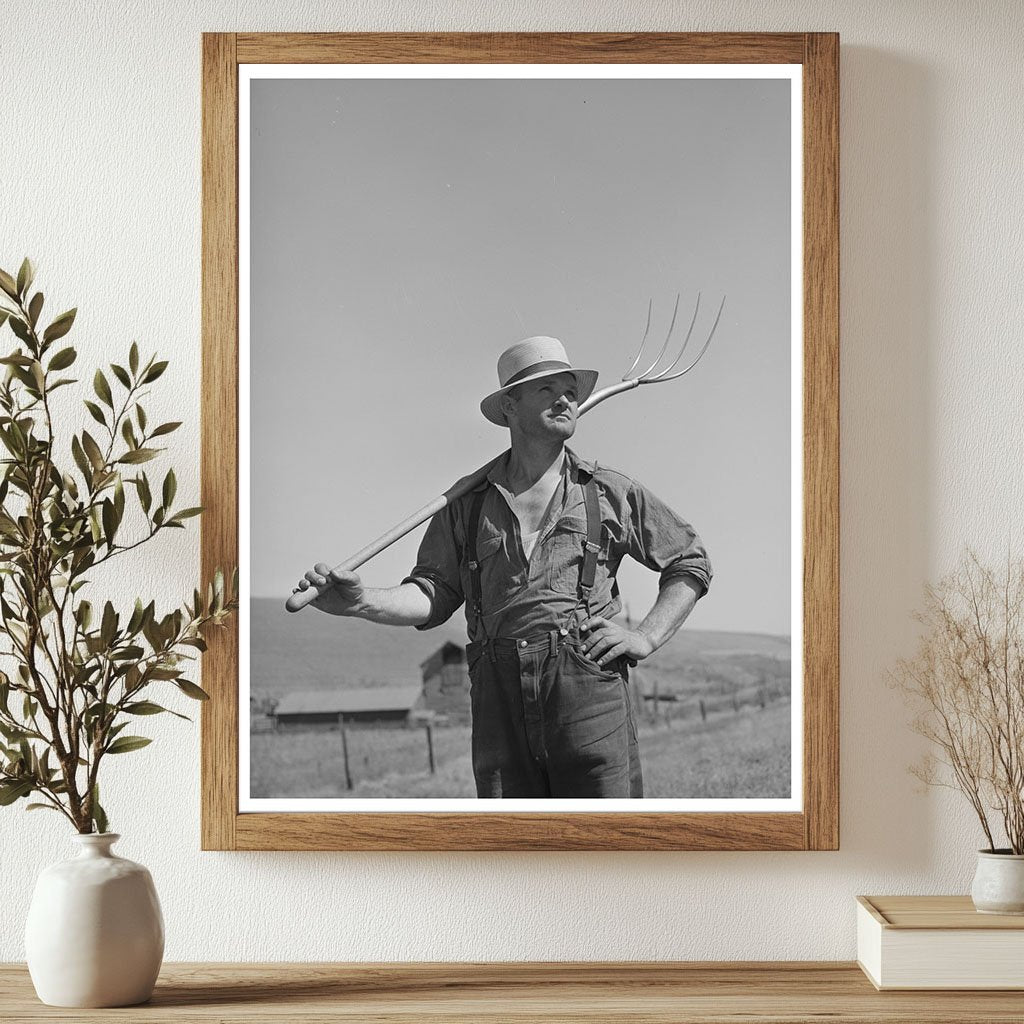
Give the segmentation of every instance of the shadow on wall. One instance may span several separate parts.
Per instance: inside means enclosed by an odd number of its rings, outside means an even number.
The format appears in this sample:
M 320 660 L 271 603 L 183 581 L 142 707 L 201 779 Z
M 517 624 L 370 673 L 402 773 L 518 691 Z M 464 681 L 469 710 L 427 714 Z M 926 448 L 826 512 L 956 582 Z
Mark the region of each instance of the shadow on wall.
M 841 600 L 841 743 L 841 846 L 846 856 L 863 857 L 867 870 L 893 865 L 906 872 L 927 869 L 932 842 L 927 803 L 906 767 L 917 758 L 922 743 L 909 729 L 910 713 L 887 679 L 896 659 L 912 650 L 916 631 L 910 612 L 920 604 L 923 585 L 930 573 L 932 533 L 929 498 L 935 468 L 929 437 L 933 397 L 931 341 L 936 254 L 932 250 L 934 118 L 935 89 L 932 70 L 880 50 L 844 45 L 841 76 Z

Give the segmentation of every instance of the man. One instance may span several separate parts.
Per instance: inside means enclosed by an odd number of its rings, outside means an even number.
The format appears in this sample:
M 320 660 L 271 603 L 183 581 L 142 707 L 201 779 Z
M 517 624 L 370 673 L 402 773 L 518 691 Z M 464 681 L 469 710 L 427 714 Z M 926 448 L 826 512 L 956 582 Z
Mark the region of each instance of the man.
M 511 446 L 481 485 L 434 516 L 420 546 L 415 569 L 397 588 L 366 589 L 354 572 L 335 572 L 321 562 L 300 582 L 297 590 L 332 585 L 312 603 L 324 612 L 428 630 L 446 621 L 465 601 L 470 642 L 466 650 L 471 680 L 473 768 L 479 798 L 626 798 L 643 796 L 636 726 L 626 685 L 627 666 L 647 658 L 673 635 L 709 587 L 712 567 L 693 528 L 633 479 L 581 459 L 565 445 L 575 431 L 578 407 L 596 387 L 597 371 L 574 368 L 557 339 L 534 336 L 507 349 L 498 360 L 499 388 L 480 403 L 485 418 L 510 430 Z M 626 554 L 660 574 L 659 596 L 647 615 L 634 630 L 612 621 L 621 608 L 614 574 Z

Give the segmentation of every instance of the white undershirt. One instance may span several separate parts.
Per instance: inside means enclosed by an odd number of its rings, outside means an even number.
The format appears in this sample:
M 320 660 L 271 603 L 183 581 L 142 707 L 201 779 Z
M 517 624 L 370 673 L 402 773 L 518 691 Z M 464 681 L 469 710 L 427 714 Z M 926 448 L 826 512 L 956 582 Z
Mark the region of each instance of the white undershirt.
M 522 534 L 522 543 L 525 555 L 528 560 L 531 556 L 532 551 L 540 532 L 539 528 L 538 530 L 527 534 Z

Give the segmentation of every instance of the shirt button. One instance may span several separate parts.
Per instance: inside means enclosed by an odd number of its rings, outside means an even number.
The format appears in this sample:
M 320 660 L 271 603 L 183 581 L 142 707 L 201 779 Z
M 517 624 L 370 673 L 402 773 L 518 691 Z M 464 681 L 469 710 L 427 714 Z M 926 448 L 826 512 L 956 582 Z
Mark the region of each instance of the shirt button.
M 525 640 L 521 640 L 520 643 L 520 647 L 524 649 L 527 645 L 527 641 Z

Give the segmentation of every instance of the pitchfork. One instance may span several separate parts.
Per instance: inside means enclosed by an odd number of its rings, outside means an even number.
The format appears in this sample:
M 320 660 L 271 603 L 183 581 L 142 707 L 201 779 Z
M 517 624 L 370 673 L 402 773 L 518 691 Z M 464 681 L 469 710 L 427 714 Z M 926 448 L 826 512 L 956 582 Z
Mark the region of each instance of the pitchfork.
M 579 405 L 577 415 L 581 416 L 609 398 L 645 384 L 662 383 L 680 378 L 694 368 L 707 351 L 719 322 L 725 301 L 723 297 L 710 331 L 699 353 L 683 369 L 676 371 L 688 345 L 697 320 L 701 297 L 698 293 L 689 328 L 681 348 L 673 361 L 663 369 L 655 372 L 667 352 L 676 323 L 680 299 L 677 295 L 670 325 L 664 342 L 654 362 L 645 370 L 638 374 L 633 374 L 640 362 L 650 330 L 653 301 L 649 302 L 646 327 L 635 359 L 620 381 L 597 391 Z M 482 467 L 457 481 L 441 495 L 435 498 L 371 543 L 335 567 L 333 571 L 351 571 L 357 568 L 426 521 L 449 504 L 475 488 L 506 453 L 503 453 Z M 291 612 L 299 611 L 318 597 L 320 592 L 318 588 L 311 586 L 306 590 L 294 592 L 286 601 L 286 609 Z

